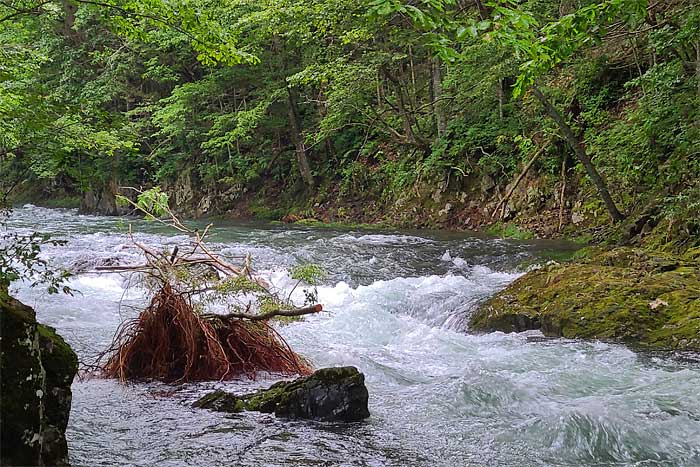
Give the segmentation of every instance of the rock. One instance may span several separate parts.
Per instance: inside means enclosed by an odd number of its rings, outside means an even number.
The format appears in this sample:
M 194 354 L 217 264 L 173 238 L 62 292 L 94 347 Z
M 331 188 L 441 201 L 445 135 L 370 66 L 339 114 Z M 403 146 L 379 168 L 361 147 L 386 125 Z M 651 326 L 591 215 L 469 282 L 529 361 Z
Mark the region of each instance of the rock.
M 65 435 L 71 404 L 71 385 L 77 370 L 77 356 L 52 328 L 37 323 L 32 309 L 7 295 L 5 291 L 0 290 L 0 313 L 2 313 L 0 341 L 2 348 L 2 372 L 0 414 L 2 446 L 0 465 L 15 465 L 64 466 L 69 465 L 67 445 Z
M 486 174 L 481 178 L 480 184 L 480 188 L 482 195 L 486 195 L 497 186 L 494 180 L 490 175 Z
M 178 208 L 189 206 L 195 201 L 195 195 L 193 187 L 192 172 L 188 169 L 180 172 L 180 173 L 172 190 L 167 190 L 169 193 L 172 192 L 174 203 Z
M 617 248 L 609 251 L 593 253 L 589 258 L 576 263 L 551 265 L 529 272 L 482 305 L 471 318 L 470 326 L 472 330 L 515 332 L 538 329 L 548 336 L 613 340 L 659 349 L 700 350 L 700 263 L 661 253 L 653 253 L 631 248 Z
M 110 181 L 95 190 L 90 190 L 84 193 L 80 203 L 79 214 L 96 214 L 112 216 L 123 214 L 125 211 L 117 206 L 116 194 L 119 190 L 115 181 Z
M 194 407 L 234 413 L 245 410 L 272 413 L 281 417 L 347 422 L 360 421 L 370 416 L 368 408 L 368 392 L 364 382 L 364 375 L 354 367 L 322 368 L 310 376 L 291 381 L 278 382 L 267 389 L 250 394 L 238 396 L 222 391 L 216 391 L 205 396 L 194 403 Z
M 451 203 L 446 203 L 445 207 L 441 210 L 438 212 L 438 216 L 442 216 L 446 215 L 451 211 L 453 206 L 452 205 Z
M 245 410 L 245 405 L 242 399 L 230 393 L 228 393 L 222 390 L 218 390 L 204 396 L 196 401 L 192 406 L 196 408 L 202 408 L 216 411 L 233 413 L 237 413 Z

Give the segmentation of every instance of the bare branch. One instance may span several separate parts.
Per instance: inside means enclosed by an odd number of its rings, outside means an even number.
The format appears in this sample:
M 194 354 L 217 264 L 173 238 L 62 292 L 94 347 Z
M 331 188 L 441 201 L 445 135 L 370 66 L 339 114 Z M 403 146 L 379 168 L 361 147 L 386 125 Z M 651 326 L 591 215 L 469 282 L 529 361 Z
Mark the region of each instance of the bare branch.
M 316 305 L 304 308 L 289 310 L 277 310 L 259 314 L 239 313 L 231 313 L 222 315 L 214 314 L 204 314 L 203 317 L 211 318 L 214 317 L 228 318 L 247 319 L 253 321 L 257 321 L 268 320 L 274 317 L 280 316 L 285 317 L 296 317 L 320 312 L 323 310 L 322 305 L 316 303 Z

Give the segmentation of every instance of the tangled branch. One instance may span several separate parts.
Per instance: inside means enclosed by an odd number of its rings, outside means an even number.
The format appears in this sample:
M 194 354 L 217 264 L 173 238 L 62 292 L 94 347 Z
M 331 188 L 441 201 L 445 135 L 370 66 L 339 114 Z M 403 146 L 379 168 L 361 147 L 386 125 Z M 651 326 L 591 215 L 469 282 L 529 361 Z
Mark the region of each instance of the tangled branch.
M 290 300 L 275 293 L 267 282 L 253 274 L 252 259 L 247 254 L 242 266 L 236 266 L 220 255 L 213 252 L 204 242 L 212 224 L 202 232 L 188 227 L 172 213 L 162 192 L 140 192 L 137 202 L 126 199 L 135 208 L 143 211 L 158 221 L 188 235 L 188 241 L 169 250 L 160 251 L 138 242 L 129 227 L 130 242 L 142 252 L 143 262 L 139 264 L 96 267 L 95 272 L 139 274 L 152 295 L 149 304 L 136 318 L 124 322 L 118 330 L 110 347 L 98 357 L 98 366 L 103 376 L 122 380 L 158 379 L 167 382 L 179 382 L 228 379 L 244 375 L 253 379 L 258 371 L 286 374 L 308 374 L 311 370 L 309 363 L 294 352 L 269 323 L 272 318 L 293 318 L 320 312 L 324 308 L 319 304 L 296 308 Z M 205 313 L 210 307 L 223 304 L 229 312 L 225 314 Z

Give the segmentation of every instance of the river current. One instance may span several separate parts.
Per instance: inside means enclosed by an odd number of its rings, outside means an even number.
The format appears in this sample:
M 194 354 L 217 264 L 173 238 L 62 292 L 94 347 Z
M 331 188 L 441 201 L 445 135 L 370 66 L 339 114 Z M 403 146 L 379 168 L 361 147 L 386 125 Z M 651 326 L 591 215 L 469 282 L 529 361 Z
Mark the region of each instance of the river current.
M 72 466 L 630 466 L 700 466 L 700 365 L 696 357 L 640 353 L 609 343 L 542 339 L 538 333 L 470 335 L 466 324 L 474 306 L 521 275 L 524 264 L 547 260 L 549 253 L 571 247 L 551 242 L 511 242 L 459 233 L 372 232 L 230 223 L 217 225 L 211 240 L 223 255 L 252 255 L 256 271 L 283 289 L 293 286 L 287 272 L 295 263 L 320 263 L 329 273 L 319 290 L 319 300 L 329 312 L 278 329 L 292 347 L 319 367 L 355 364 L 366 376 L 372 416 L 363 423 L 341 424 L 282 420 L 270 415 L 253 413 L 231 415 L 190 408 L 191 401 L 214 387 L 239 393 L 270 384 L 276 378 L 170 386 L 159 384 L 124 384 L 94 378 L 73 383 L 73 406 L 67 434 Z M 130 222 L 139 241 L 159 248 L 184 240 L 162 226 L 135 219 L 83 216 L 72 210 L 51 210 L 28 205 L 15 210 L 7 227 L 14 232 L 44 231 L 69 241 L 65 246 L 47 248 L 43 254 L 57 267 L 89 271 L 97 264 L 132 263 L 140 261 L 126 234 Z M 39 320 L 56 328 L 85 362 L 107 346 L 122 319 L 136 314 L 146 298 L 142 290 L 125 290 L 125 279 L 118 275 L 77 274 L 69 284 L 80 293 L 56 296 L 16 283 L 13 288 L 21 300 L 36 308 Z

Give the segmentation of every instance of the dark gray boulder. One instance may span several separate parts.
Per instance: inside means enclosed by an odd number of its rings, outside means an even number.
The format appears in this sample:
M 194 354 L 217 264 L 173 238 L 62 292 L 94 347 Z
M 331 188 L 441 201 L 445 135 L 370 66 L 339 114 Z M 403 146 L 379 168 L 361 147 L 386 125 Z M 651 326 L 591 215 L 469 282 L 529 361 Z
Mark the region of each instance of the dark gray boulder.
M 0 288 L 0 339 L 2 371 L 0 406 L 0 427 L 2 446 L 0 454 L 0 465 L 63 466 L 69 465 L 67 445 L 65 435 L 71 404 L 71 384 L 77 371 L 78 364 L 76 354 L 53 329 L 36 322 L 34 310 L 9 296 Z
M 311 375 L 291 381 L 278 382 L 267 389 L 250 394 L 238 396 L 222 391 L 216 391 L 204 396 L 192 405 L 195 407 L 234 413 L 246 410 L 273 413 L 277 416 L 291 418 L 352 422 L 362 420 L 369 417 L 368 402 L 369 395 L 364 382 L 364 375 L 354 367 L 321 368 Z

